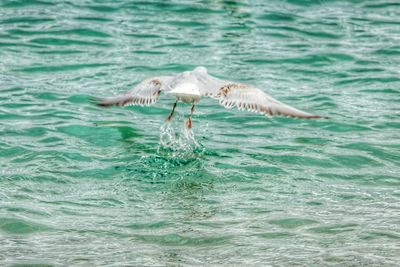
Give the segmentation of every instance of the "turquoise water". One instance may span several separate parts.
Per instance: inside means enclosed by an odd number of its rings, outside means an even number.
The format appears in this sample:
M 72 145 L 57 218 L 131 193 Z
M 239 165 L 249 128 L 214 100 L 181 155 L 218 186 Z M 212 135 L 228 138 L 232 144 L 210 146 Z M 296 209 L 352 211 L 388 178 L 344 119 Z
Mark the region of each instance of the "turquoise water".
M 190 266 L 194 265 L 305 266 L 394 266 L 400 261 L 400 130 L 400 5 L 395 1 L 295 1 L 98 1 L 2 0 L 0 8 L 0 266 Z M 128 90 L 145 78 L 189 70 L 203 64 L 215 76 L 255 85 L 278 99 L 303 110 L 332 117 L 328 120 L 301 120 L 285 118 L 268 118 L 251 113 L 225 109 L 212 99 L 203 99 L 198 106 L 193 121 L 193 135 L 186 136 L 182 126 L 191 106 L 179 104 L 174 122 L 169 128 L 163 124 L 175 100 L 164 95 L 152 108 L 134 107 L 102 109 L 92 104 L 90 98 L 111 96 Z

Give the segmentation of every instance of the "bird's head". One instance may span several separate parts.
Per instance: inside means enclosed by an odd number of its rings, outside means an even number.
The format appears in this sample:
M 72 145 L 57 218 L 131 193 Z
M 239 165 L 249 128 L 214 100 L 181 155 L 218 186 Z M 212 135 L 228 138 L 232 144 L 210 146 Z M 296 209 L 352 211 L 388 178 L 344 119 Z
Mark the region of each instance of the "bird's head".
M 207 69 L 205 67 L 201 66 L 197 67 L 194 69 L 194 73 L 195 72 L 202 74 L 207 74 Z

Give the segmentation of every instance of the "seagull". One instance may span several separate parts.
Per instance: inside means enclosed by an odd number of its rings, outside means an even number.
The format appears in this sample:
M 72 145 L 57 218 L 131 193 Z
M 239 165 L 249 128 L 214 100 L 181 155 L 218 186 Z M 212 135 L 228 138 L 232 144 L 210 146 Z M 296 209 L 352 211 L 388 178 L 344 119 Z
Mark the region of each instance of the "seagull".
M 167 123 L 172 120 L 178 101 L 192 104 L 191 112 L 188 119 L 185 123 L 186 127 L 192 129 L 192 116 L 194 112 L 196 104 L 200 101 L 202 97 L 209 97 L 218 100 L 221 105 L 228 109 L 236 107 L 240 110 L 246 110 L 266 115 L 267 116 L 282 115 L 297 118 L 304 118 L 308 119 L 317 118 L 326 118 L 321 116 L 312 114 L 296 109 L 277 100 L 268 95 L 261 90 L 253 86 L 221 79 L 209 75 L 205 67 L 200 66 L 191 71 L 187 71 L 171 76 L 160 76 L 147 79 L 141 82 L 131 90 L 121 95 L 111 98 L 104 99 L 97 104 L 102 107 L 115 106 L 126 106 L 131 105 L 148 106 L 154 104 L 160 96 L 161 92 L 174 96 L 177 99 L 173 105 L 172 110 L 166 119 Z

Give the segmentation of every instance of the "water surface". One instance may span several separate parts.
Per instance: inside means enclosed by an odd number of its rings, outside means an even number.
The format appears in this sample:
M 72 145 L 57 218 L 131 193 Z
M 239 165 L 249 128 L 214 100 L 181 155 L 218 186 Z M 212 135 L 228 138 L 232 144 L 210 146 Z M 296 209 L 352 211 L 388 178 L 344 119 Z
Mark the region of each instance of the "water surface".
M 395 1 L 299 1 L 95 1 L 3 0 L 0 4 L 0 265 L 11 266 L 118 266 L 263 265 L 350 266 L 394 266 L 400 261 L 400 181 L 399 177 L 400 149 L 400 93 L 400 5 Z M 165 96 L 152 108 L 135 107 L 102 109 L 89 102 L 92 97 L 104 97 L 127 91 L 146 77 L 190 70 L 199 65 L 206 66 L 212 75 L 255 85 L 281 101 L 313 113 L 330 116 L 331 120 L 298 120 L 286 118 L 268 118 L 250 113 L 223 109 L 216 101 L 204 99 L 198 106 L 193 121 L 194 137 L 184 136 L 183 125 L 191 106 L 179 104 L 177 117 L 170 128 L 162 126 L 175 100 Z M 174 130 L 182 138 L 168 147 L 160 145 L 160 131 Z

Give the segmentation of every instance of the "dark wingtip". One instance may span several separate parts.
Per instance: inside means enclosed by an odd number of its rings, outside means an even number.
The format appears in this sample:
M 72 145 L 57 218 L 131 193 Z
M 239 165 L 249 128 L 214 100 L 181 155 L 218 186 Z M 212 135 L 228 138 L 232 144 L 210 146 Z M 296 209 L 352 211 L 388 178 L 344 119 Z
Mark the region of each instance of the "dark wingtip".
M 95 97 L 91 97 L 89 100 L 90 103 L 99 107 L 106 107 L 110 106 L 104 99 L 100 99 Z
M 309 119 L 330 119 L 330 117 L 317 115 L 312 115 L 305 118 Z
M 112 105 L 108 104 L 104 101 L 99 101 L 101 102 L 97 102 L 96 105 L 99 107 L 108 107 Z
M 331 118 L 327 116 L 323 116 L 317 115 L 314 117 L 317 119 L 329 119 Z

